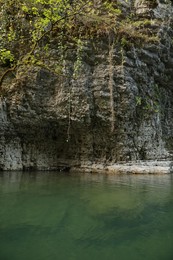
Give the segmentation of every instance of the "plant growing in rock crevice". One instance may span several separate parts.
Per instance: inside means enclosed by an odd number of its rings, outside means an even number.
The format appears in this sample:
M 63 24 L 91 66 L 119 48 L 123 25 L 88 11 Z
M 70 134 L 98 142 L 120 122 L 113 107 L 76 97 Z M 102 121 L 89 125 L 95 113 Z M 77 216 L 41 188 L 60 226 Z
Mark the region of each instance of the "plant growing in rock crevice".
M 49 50 L 55 47 L 55 41 L 57 46 L 56 59 L 62 62 L 61 58 L 62 56 L 60 49 L 65 51 L 72 48 L 78 50 L 79 39 L 88 39 L 95 35 L 95 33 L 100 34 L 112 27 L 116 17 L 121 12 L 115 8 L 108 1 L 104 1 L 101 5 L 97 6 L 94 2 L 89 0 L 86 2 L 82 0 L 72 2 L 69 0 L 33 0 L 27 1 L 15 0 L 9 1 L 1 0 L 2 8 L 1 14 L 2 18 L 1 25 L 2 34 L 0 40 L 0 50 L 6 48 L 7 52 L 6 54 L 10 53 L 14 56 L 13 63 L 14 63 L 13 70 L 15 71 L 17 68 L 22 66 L 24 70 L 25 65 L 34 64 L 34 66 L 46 66 L 46 54 L 50 53 Z M 1 75 L 0 83 L 1 85 L 6 75 L 13 69 L 10 63 L 10 67 Z M 62 63 L 59 66 L 59 72 L 63 68 Z M 48 63 L 48 67 L 52 68 Z
M 1 62 L 2 60 L 2 50 L 6 48 L 6 55 L 5 59 L 11 61 L 3 64 L 7 68 L 2 70 L 0 80 L 0 85 L 2 85 L 3 81 L 8 73 L 12 71 L 14 72 L 20 67 L 22 71 L 28 70 L 30 66 L 38 66 L 46 68 L 58 75 L 63 74 L 63 64 L 67 51 L 72 49 L 78 51 L 79 40 L 83 41 L 106 36 L 110 33 L 114 33 L 115 37 L 121 42 L 126 45 L 132 42 L 141 44 L 142 41 L 156 41 L 156 35 L 150 35 L 151 31 L 147 28 L 152 21 L 146 20 L 139 22 L 135 21 L 135 15 L 131 15 L 131 11 L 127 8 L 126 12 L 117 2 L 105 0 L 100 1 L 84 0 L 75 1 L 65 0 L 32 0 L 28 1 L 16 0 L 0 0 L 1 6 L 1 20 L 0 25 L 1 29 L 0 46 Z M 50 56 L 53 48 L 56 52 L 56 57 Z M 9 52 L 11 56 L 9 60 L 9 56 Z M 11 59 L 13 56 L 13 62 Z
M 109 63 L 109 78 L 108 85 L 110 93 L 110 103 L 111 119 L 111 132 L 113 133 L 115 129 L 115 113 L 114 96 L 114 78 L 113 80 L 114 74 L 113 57 L 114 50 L 114 46 L 115 44 L 113 40 L 112 44 L 109 37 L 109 55 L 108 59 Z

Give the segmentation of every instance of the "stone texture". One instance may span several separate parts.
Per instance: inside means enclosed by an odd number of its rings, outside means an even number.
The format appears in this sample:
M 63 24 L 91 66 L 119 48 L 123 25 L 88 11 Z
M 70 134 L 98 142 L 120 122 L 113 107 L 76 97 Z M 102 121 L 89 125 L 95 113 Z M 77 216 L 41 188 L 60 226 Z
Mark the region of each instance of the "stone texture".
M 67 170 L 72 167 L 74 169 L 81 167 L 88 169 L 101 169 L 114 172 L 151 172 L 171 172 L 170 159 L 172 158 L 173 122 L 173 47 L 172 39 L 173 33 L 173 9 L 171 3 L 158 3 L 153 6 L 148 6 L 147 1 L 140 1 L 136 0 L 132 5 L 140 19 L 142 14 L 145 18 L 152 12 L 152 19 L 160 20 L 151 29 L 160 36 L 161 41 L 157 43 L 146 43 L 141 47 L 133 45 L 121 52 L 121 46 L 115 44 L 110 51 L 108 40 L 104 38 L 97 42 L 97 52 L 92 46 L 92 42 L 87 43 L 84 52 L 83 61 L 77 78 L 69 77 L 60 78 L 46 70 L 41 68 L 31 68 L 27 73 L 10 84 L 4 83 L 4 88 L 8 90 L 0 101 L 0 170 L 32 170 L 36 169 L 45 170 Z M 139 164 L 130 171 L 126 163 L 130 161 L 134 162 L 138 161 L 161 160 L 161 165 L 152 169 L 147 164 L 145 169 Z M 65 66 L 65 71 L 72 71 L 74 62 L 67 59 Z M 56 55 L 56 51 L 52 45 L 52 55 Z M 164 160 L 168 160 L 167 164 L 162 166 Z M 124 168 L 118 165 L 124 162 Z

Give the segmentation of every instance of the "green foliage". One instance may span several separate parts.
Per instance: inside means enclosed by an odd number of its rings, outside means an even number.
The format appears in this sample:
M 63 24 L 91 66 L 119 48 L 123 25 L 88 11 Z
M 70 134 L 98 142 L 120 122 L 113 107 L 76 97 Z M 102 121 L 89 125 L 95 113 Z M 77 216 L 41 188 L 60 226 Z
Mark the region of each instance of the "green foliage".
M 84 40 L 99 36 L 105 34 L 114 29 L 116 19 L 122 13 L 112 1 L 96 1 L 88 0 L 87 2 L 83 0 L 76 1 L 66 0 L 0 0 L 1 8 L 0 14 L 1 16 L 0 26 L 1 30 L 0 41 L 0 59 L 3 64 L 7 60 L 14 63 L 15 68 L 22 65 L 22 67 L 30 65 L 47 66 L 50 70 L 55 69 L 55 71 L 62 72 L 63 68 L 63 63 L 68 49 L 76 50 L 76 61 L 74 65 L 74 71 L 73 75 L 75 78 L 81 64 L 82 50 Z M 52 60 L 51 53 L 52 48 L 56 51 L 56 58 L 59 63 L 58 65 Z
M 79 38 L 77 44 L 76 60 L 74 64 L 73 78 L 75 78 L 73 79 L 77 78 L 82 64 L 82 53 L 84 44 Z
M 147 115 L 151 113 L 159 113 L 160 109 L 160 93 L 159 88 L 157 84 L 151 87 L 153 87 L 152 92 L 152 96 L 146 95 L 142 97 L 143 96 L 136 96 L 135 99 L 136 103 L 136 107 L 141 109 L 146 112 L 143 114 Z
M 1 63 L 6 64 L 6 63 L 8 60 L 11 64 L 14 60 L 14 56 L 11 52 L 10 50 L 5 49 L 1 49 L 0 52 L 0 59 Z
M 141 106 L 142 102 L 142 98 L 139 96 L 137 96 L 135 97 L 136 101 L 136 106 Z
M 72 50 L 76 59 L 74 66 L 73 76 L 76 77 L 81 66 L 84 43 L 89 39 L 94 39 L 97 37 L 107 36 L 113 33 L 123 47 L 129 46 L 129 42 L 135 41 L 136 38 L 143 41 L 148 39 L 147 33 L 145 26 L 149 25 L 150 21 L 136 22 L 131 18 L 127 18 L 123 13 L 123 9 L 114 1 L 108 0 L 100 0 L 96 1 L 90 0 L 87 1 L 83 0 L 30 0 L 0 0 L 1 8 L 0 14 L 1 16 L 0 27 L 1 31 L 0 40 L 0 62 L 4 64 L 7 60 L 13 63 L 15 70 L 20 66 L 28 68 L 29 64 L 36 66 L 43 66 L 55 72 L 64 74 L 64 60 L 67 58 L 68 50 Z M 57 54 L 52 56 L 52 50 Z M 151 35 L 153 41 L 155 36 Z

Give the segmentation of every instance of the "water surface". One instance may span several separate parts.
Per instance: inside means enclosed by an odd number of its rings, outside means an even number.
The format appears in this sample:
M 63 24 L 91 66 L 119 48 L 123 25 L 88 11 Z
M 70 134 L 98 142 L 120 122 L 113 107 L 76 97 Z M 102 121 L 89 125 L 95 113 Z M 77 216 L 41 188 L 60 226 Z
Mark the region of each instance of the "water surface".
M 0 260 L 98 260 L 110 260 L 114 259 L 119 260 L 173 260 L 173 175 L 163 175 L 159 176 L 147 175 L 143 176 L 137 175 L 116 176 L 81 174 L 72 175 L 46 172 L 42 173 L 25 173 L 8 172 L 0 174 Z

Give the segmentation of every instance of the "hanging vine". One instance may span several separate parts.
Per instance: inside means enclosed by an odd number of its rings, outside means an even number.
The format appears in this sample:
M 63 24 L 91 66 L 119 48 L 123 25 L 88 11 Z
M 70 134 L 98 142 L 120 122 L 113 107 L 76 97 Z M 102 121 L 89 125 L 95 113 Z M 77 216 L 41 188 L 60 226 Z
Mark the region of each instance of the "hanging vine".
M 114 95 L 114 78 L 113 80 L 114 74 L 113 58 L 114 48 L 114 44 L 115 44 L 114 39 L 111 44 L 111 40 L 109 36 L 109 58 L 108 56 L 109 64 L 109 80 L 108 85 L 110 93 L 110 103 L 111 119 L 111 132 L 114 132 L 115 126 L 115 112 Z
M 0 81 L 1 86 L 6 76 L 11 72 L 15 72 L 20 66 L 24 69 L 28 70 L 29 66 L 41 66 L 45 67 L 45 61 L 47 56 L 50 56 L 50 53 L 52 42 L 56 40 L 56 45 L 59 50 L 63 45 L 64 51 L 72 48 L 80 51 L 78 47 L 81 39 L 87 39 L 103 33 L 113 26 L 114 26 L 116 18 L 122 13 L 118 8 L 109 1 L 104 0 L 97 6 L 94 1 L 90 0 L 86 1 L 82 0 L 77 1 L 65 0 L 32 0 L 28 1 L 24 0 L 0 0 L 1 8 L 0 14 L 1 16 L 0 26 L 1 30 L 0 41 L 0 66 L 5 67 L 1 72 Z M 57 58 L 59 61 L 59 67 L 55 71 L 61 72 L 63 65 L 62 67 L 61 53 L 57 52 Z M 51 70 L 55 69 L 51 63 Z M 80 61 L 78 59 L 78 64 L 79 66 Z

